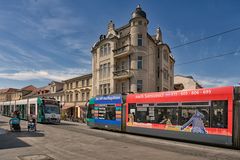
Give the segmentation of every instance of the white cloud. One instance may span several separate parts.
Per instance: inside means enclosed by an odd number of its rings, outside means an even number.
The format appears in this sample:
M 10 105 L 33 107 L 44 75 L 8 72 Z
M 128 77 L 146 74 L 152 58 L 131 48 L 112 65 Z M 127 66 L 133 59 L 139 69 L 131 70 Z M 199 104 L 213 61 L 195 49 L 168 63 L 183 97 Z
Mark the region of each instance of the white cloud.
M 30 71 L 21 71 L 14 73 L 0 73 L 0 78 L 7 79 L 23 81 L 28 80 L 39 80 L 44 79 L 60 81 L 75 77 L 80 76 L 84 74 L 90 73 L 90 71 L 86 69 L 72 68 L 68 68 L 68 69 L 60 71 L 58 70 L 48 70 Z
M 237 85 L 240 81 L 240 77 L 208 77 L 198 76 L 194 76 L 194 77 L 197 81 L 198 82 L 204 87 L 211 87 L 228 86 L 232 86 Z

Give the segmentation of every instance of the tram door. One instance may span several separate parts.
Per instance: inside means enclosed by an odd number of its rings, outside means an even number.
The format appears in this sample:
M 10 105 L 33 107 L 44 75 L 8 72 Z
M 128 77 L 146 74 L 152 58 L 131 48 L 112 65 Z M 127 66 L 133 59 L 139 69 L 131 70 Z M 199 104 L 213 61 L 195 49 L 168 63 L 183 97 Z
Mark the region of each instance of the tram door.
M 233 107 L 233 143 L 234 147 L 240 148 L 240 87 L 236 87 L 238 88 L 235 88 L 235 93 Z

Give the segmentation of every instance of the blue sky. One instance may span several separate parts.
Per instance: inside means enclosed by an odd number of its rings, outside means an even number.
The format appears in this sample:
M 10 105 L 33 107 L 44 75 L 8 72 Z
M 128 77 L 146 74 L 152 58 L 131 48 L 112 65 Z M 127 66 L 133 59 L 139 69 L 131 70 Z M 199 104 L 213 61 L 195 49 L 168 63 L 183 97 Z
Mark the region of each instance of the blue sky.
M 146 13 L 149 21 L 148 30 L 149 34 L 155 34 L 155 30 L 159 26 L 163 34 L 163 40 L 171 47 L 207 36 L 222 32 L 233 28 L 240 27 L 240 1 L 236 0 L 203 0 L 199 1 L 181 0 L 147 0 L 143 1 L 129 0 L 103 0 L 99 1 L 95 0 L 82 1 L 76 0 L 10 0 L 8 1 L 0 1 L 0 88 L 12 87 L 21 88 L 27 85 L 32 84 L 38 87 L 46 85 L 53 80 L 59 81 L 91 72 L 91 47 L 98 39 L 100 34 L 106 34 L 108 21 L 113 20 L 117 28 L 128 23 L 128 22 L 138 3 Z M 239 69 L 240 59 L 240 53 L 236 52 L 235 54 L 217 58 L 206 61 L 184 65 L 177 65 L 192 60 L 240 50 L 240 30 L 233 32 L 197 43 L 174 49 L 172 51 L 176 61 L 175 74 L 191 75 L 205 87 L 228 85 L 236 85 L 240 80 L 240 73 Z

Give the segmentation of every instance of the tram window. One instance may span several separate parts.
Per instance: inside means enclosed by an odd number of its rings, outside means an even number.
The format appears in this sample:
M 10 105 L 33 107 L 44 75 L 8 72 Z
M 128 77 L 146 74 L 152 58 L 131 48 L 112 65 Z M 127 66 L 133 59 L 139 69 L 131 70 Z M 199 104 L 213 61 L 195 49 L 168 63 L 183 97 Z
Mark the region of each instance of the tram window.
M 128 104 L 128 118 L 130 119 L 127 119 L 131 122 L 137 121 L 136 120 L 136 104 Z
M 106 113 L 105 118 L 107 120 L 116 120 L 116 110 L 115 105 L 107 105 L 106 109 Z
M 202 119 L 205 127 L 209 127 L 210 125 L 210 120 L 209 107 L 197 107 L 197 110 L 201 113 L 203 114 L 203 118 Z
M 11 105 L 11 113 L 15 112 L 14 111 L 14 105 Z
M 157 107 L 156 110 L 156 123 L 164 124 L 173 125 L 177 125 L 178 123 L 178 108 L 174 107 Z
M 30 113 L 31 115 L 35 115 L 35 104 L 30 104 Z
M 94 116 L 94 105 L 93 104 L 89 104 L 87 111 L 87 118 L 93 118 Z
M 190 120 L 193 116 L 197 118 L 201 119 L 205 127 L 209 127 L 209 107 L 181 107 L 180 111 L 179 124 L 179 125 L 183 125 Z M 200 114 L 200 116 L 196 115 L 197 112 L 201 113 Z
M 189 120 L 190 120 L 190 119 L 194 114 L 196 110 L 196 108 L 192 107 L 181 107 L 180 115 L 179 120 L 179 125 L 183 125 L 184 124 Z
M 149 118 L 148 113 L 148 108 L 146 107 L 137 107 L 136 117 L 136 121 L 139 122 L 144 122 L 142 123 L 147 122 L 148 122 Z
M 228 119 L 227 114 L 227 101 L 214 101 L 212 102 L 211 113 L 211 127 L 216 128 L 227 128 L 227 117 Z

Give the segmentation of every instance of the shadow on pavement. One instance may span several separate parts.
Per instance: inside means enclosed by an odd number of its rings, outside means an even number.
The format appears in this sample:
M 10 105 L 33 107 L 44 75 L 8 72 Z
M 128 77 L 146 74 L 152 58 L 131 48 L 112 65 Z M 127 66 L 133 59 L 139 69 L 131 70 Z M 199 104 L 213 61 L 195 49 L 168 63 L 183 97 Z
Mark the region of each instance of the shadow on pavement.
M 29 147 L 30 145 L 21 140 L 14 136 L 9 136 L 9 134 L 3 134 L 5 135 L 0 135 L 0 149 L 9 149 L 14 148 L 25 147 Z
M 0 135 L 0 149 L 7 149 L 23 147 L 28 147 L 32 145 L 29 145 L 29 144 L 25 142 L 18 138 L 21 137 L 44 137 L 44 133 L 39 132 L 41 131 L 32 132 L 24 131 L 24 130 L 20 132 L 16 132 L 6 131 L 6 134 L 4 134 Z
M 41 131 L 32 132 L 24 131 L 18 132 L 14 132 L 8 131 L 8 135 L 10 136 L 19 137 L 43 137 L 44 135 L 44 133 L 39 132 Z

